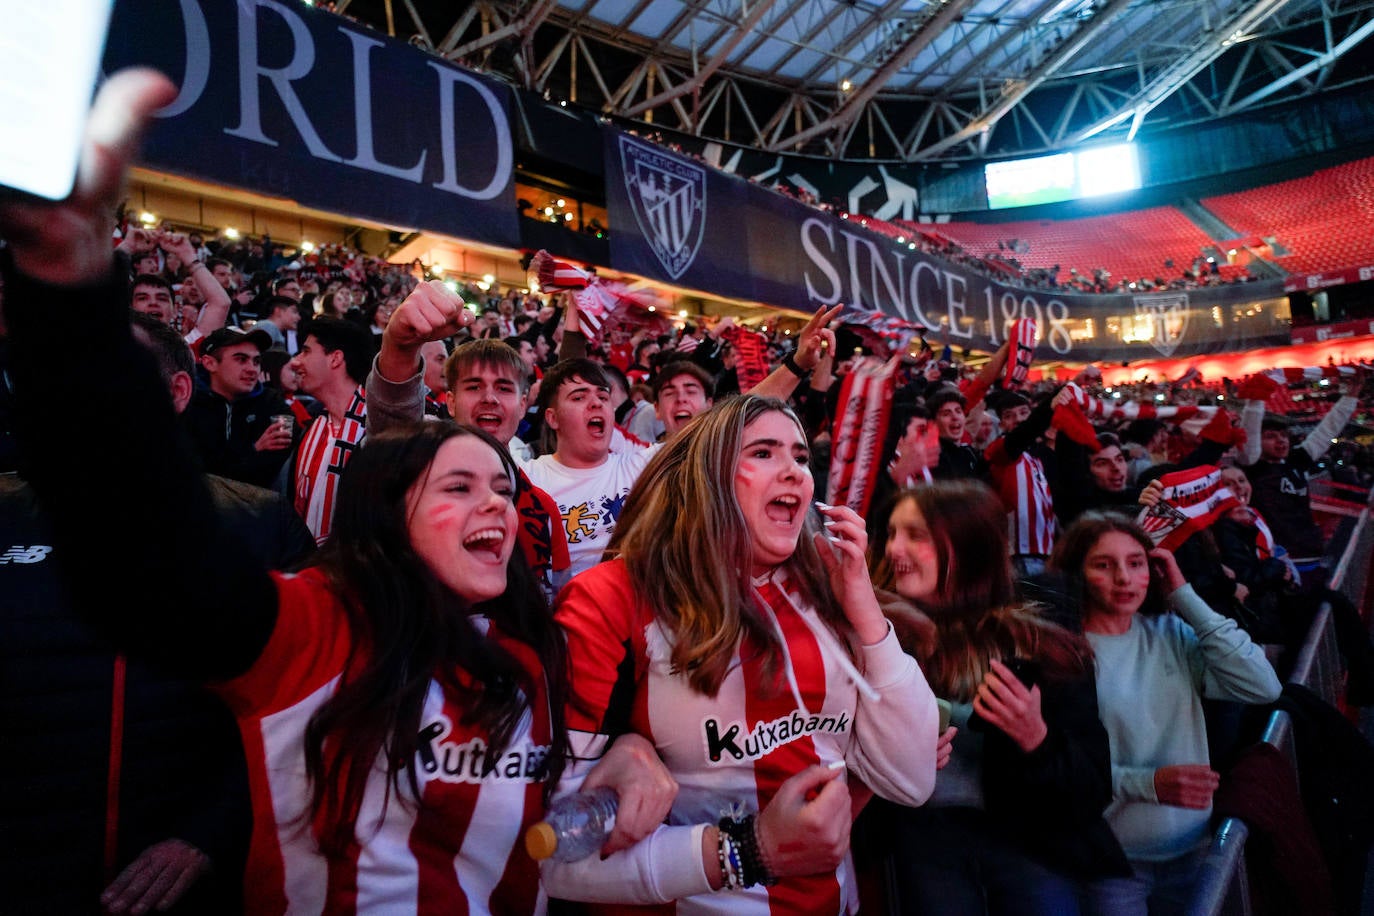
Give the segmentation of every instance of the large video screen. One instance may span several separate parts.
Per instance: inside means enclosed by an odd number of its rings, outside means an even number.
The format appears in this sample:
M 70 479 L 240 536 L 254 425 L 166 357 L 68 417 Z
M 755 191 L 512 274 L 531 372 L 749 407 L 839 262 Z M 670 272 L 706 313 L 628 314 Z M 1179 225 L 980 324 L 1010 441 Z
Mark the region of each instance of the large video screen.
M 1132 190 L 1140 188 L 1140 174 L 1135 146 L 1128 144 L 1092 148 L 1081 152 L 986 164 L 985 179 L 989 209 L 998 209 L 1054 202 Z

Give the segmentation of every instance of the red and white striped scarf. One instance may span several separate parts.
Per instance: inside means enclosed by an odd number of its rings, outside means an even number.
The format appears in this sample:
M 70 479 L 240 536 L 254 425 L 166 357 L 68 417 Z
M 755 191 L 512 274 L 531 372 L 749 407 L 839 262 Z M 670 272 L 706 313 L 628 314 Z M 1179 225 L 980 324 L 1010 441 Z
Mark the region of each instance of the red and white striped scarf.
M 360 385 L 354 393 L 339 429 L 335 431 L 328 412 L 319 415 L 304 433 L 297 455 L 294 479 L 296 509 L 314 535 L 318 544 L 323 544 L 329 536 L 337 493 L 342 473 L 353 453 L 362 445 L 365 433 L 365 391 Z
M 828 487 L 828 499 L 831 503 L 847 505 L 862 516 L 867 514 L 878 475 L 882 470 L 881 454 L 890 418 L 892 398 L 896 387 L 896 360 L 881 361 L 875 358 L 863 358 L 845 378 L 839 396 L 840 412 L 835 419 L 832 437 L 832 451 Z
M 1265 370 L 1261 374 L 1280 384 L 1317 381 L 1321 379 L 1348 379 L 1354 377 L 1357 368 L 1351 364 L 1340 366 L 1287 367 Z
M 629 327 L 644 326 L 654 335 L 668 332 L 671 325 L 658 311 L 658 299 L 651 290 L 643 289 L 632 290 L 623 283 L 605 280 L 568 262 L 557 259 L 543 249 L 531 258 L 530 271 L 536 278 L 541 292 L 570 291 L 577 305 L 580 318 L 581 331 L 592 345 L 598 344 L 607 324 Z
M 840 320 L 844 326 L 852 328 L 871 349 L 889 354 L 907 351 L 912 340 L 925 331 L 925 327 L 878 311 L 851 305 L 843 314 Z
M 1256 550 L 1259 559 L 1264 560 L 1273 557 L 1275 552 L 1275 541 L 1272 531 L 1260 513 L 1251 508 L 1251 512 L 1253 516 L 1253 524 L 1257 531 Z
M 593 277 L 589 271 L 585 271 L 568 262 L 556 258 L 542 248 L 530 259 L 529 272 L 536 276 L 542 291 L 583 289 L 588 286 Z
M 737 356 L 736 369 L 740 393 L 747 393 L 768 375 L 767 339 L 763 334 L 738 325 L 732 325 L 723 331 L 723 336 L 729 341 Z
M 1015 321 L 1008 339 L 1012 342 L 1006 365 L 1004 384 L 1009 388 L 1016 388 L 1025 382 L 1033 362 L 1038 332 L 1037 324 L 1034 319 L 1025 318 Z
M 1170 420 L 1194 435 L 1199 435 L 1203 427 L 1214 418 L 1219 408 L 1213 406 L 1174 405 L 1100 399 L 1086 393 L 1075 383 L 1070 382 L 1065 388 L 1071 392 L 1076 405 L 1089 420 L 1102 420 L 1116 418 L 1131 420 L 1140 418 Z
M 1176 549 L 1193 534 L 1208 527 L 1223 513 L 1240 505 L 1231 490 L 1222 483 L 1220 469 L 1209 465 L 1202 466 L 1162 475 L 1159 480 L 1163 487 L 1161 498 L 1155 505 L 1143 508 L 1137 520 L 1156 545 L 1171 551 Z

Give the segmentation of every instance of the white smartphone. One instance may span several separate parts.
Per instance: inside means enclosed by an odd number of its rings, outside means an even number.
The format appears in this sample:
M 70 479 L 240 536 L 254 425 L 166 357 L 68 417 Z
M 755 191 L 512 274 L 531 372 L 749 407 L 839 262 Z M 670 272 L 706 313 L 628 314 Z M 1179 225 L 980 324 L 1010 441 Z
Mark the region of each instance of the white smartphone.
M 83 132 L 97 80 L 114 0 L 0 0 L 0 111 L 5 112 L 0 132 L 0 191 L 15 192 L 51 201 L 62 201 L 72 193 L 80 160 Z

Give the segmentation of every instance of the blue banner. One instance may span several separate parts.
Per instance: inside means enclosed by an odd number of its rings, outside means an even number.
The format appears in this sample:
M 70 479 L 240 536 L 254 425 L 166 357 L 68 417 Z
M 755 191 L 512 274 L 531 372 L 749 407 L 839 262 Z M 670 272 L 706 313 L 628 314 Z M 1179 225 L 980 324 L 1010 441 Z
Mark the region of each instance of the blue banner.
M 608 127 L 604 132 L 607 207 L 611 228 L 611 267 L 681 287 L 705 291 L 736 299 L 755 299 L 754 286 L 746 244 L 746 223 L 740 218 L 749 212 L 745 182 L 697 161 L 674 154 L 659 145 Z
M 908 320 L 936 333 L 929 338 L 967 349 L 994 350 L 1004 343 L 1011 324 L 1019 318 L 1035 318 L 1040 333 L 1036 361 L 1100 362 L 1180 357 L 1288 344 L 1290 340 L 1288 303 L 1278 279 L 1207 287 L 1143 290 L 1121 294 L 1089 295 L 1058 289 L 1025 288 L 998 281 L 970 267 L 954 263 L 831 215 L 797 204 L 799 224 L 792 237 L 775 241 L 791 245 L 807 299 L 815 307 L 843 302 Z
M 606 184 L 611 226 L 611 266 L 646 278 L 752 302 L 809 312 L 840 302 L 905 319 L 929 330 L 931 338 L 961 349 L 996 350 L 1014 321 L 1028 316 L 1038 321 L 1040 361 L 1111 361 L 1196 355 L 1289 343 L 1288 305 L 1279 280 L 1185 289 L 1161 289 L 1109 295 L 1020 287 L 983 273 L 977 266 L 958 264 L 771 190 L 724 174 L 700 162 L 611 128 L 606 129 Z
M 142 161 L 154 168 L 290 199 L 313 208 L 398 226 L 419 228 L 510 247 L 518 246 L 509 89 L 339 16 L 279 0 L 121 0 L 116 7 L 106 54 L 106 73 L 131 64 L 148 64 L 168 74 L 181 87 L 177 99 L 162 112 L 145 145 Z

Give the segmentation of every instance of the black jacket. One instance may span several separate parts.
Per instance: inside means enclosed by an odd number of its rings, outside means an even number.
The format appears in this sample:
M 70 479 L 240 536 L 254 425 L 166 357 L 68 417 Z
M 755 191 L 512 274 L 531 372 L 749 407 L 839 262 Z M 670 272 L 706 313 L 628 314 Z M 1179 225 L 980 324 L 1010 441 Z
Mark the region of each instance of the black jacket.
M 1063 683 L 1041 682 L 1042 713 L 1049 731 L 1043 743 L 1028 755 L 998 728 L 986 728 L 982 774 L 985 803 L 989 817 L 1004 826 L 1027 854 L 1068 875 L 1081 878 L 1128 875 L 1130 871 L 1122 849 L 1101 814 L 1113 798 L 1109 738 L 1098 717 L 1095 683 L 1091 672 L 1087 676 Z
M 106 826 L 109 822 L 118 840 L 116 868 L 121 870 L 150 845 L 171 838 L 180 838 L 208 854 L 216 870 L 176 912 L 234 912 L 251 822 L 246 771 L 236 723 L 222 703 L 201 686 L 168 675 L 137 659 L 128 659 L 122 712 L 121 773 L 117 814 L 111 819 L 106 794 L 111 748 L 116 653 L 71 607 L 63 581 L 62 550 L 55 544 L 32 490 L 14 475 L 0 478 L 0 541 L 8 552 L 0 559 L 0 748 L 0 879 L 7 913 L 98 913 L 106 879 L 101 870 Z M 111 602 L 124 601 L 117 583 L 110 583 Z M 193 613 L 193 596 L 187 596 L 187 613 Z
M 1243 468 L 1253 488 L 1252 504 L 1261 514 L 1272 529 L 1276 541 L 1284 546 L 1292 557 L 1305 559 L 1323 556 L 1326 546 L 1322 531 L 1313 519 L 1308 484 L 1308 474 L 1314 470 L 1317 464 L 1303 447 L 1294 447 L 1282 463 L 1262 460 Z
M 249 809 L 237 727 L 217 699 L 183 681 L 233 677 L 261 650 L 275 621 L 274 587 L 258 553 L 276 540 L 270 534 L 250 544 L 234 531 L 264 529 L 227 506 L 246 505 L 277 511 L 237 484 L 207 484 L 205 475 L 187 472 L 196 462 L 150 353 L 133 340 L 127 317 L 127 274 L 114 267 L 105 282 L 81 289 L 49 287 L 15 273 L 0 249 L 0 269 L 5 270 L 6 318 L 13 345 L 14 419 L 24 480 L 9 478 L 0 515 L 0 628 L 0 879 L 6 912 L 96 913 L 107 878 L 102 869 L 115 652 L 105 630 L 145 650 L 128 661 L 116 867 L 122 868 L 150 843 L 178 835 L 211 854 L 223 882 L 208 899 L 232 910 Z M 104 476 L 89 474 L 90 451 L 71 448 L 70 416 L 54 407 L 78 399 L 77 382 L 53 373 L 62 352 L 83 363 L 102 354 L 121 391 L 82 425 L 82 435 L 105 445 Z M 204 905 L 186 901 L 192 912 L 208 912 Z M 71 324 L 84 329 L 72 345 Z
M 211 473 L 263 487 L 270 487 L 291 452 L 289 448 L 276 451 L 257 451 L 254 446 L 269 426 L 273 415 L 291 413 L 280 394 L 259 384 L 249 395 L 231 402 L 205 387 L 198 386 L 182 418 L 205 470 Z
M 987 463 L 979 452 L 971 446 L 940 438 L 938 463 L 930 472 L 936 480 L 974 479 L 986 481 L 988 477 Z

